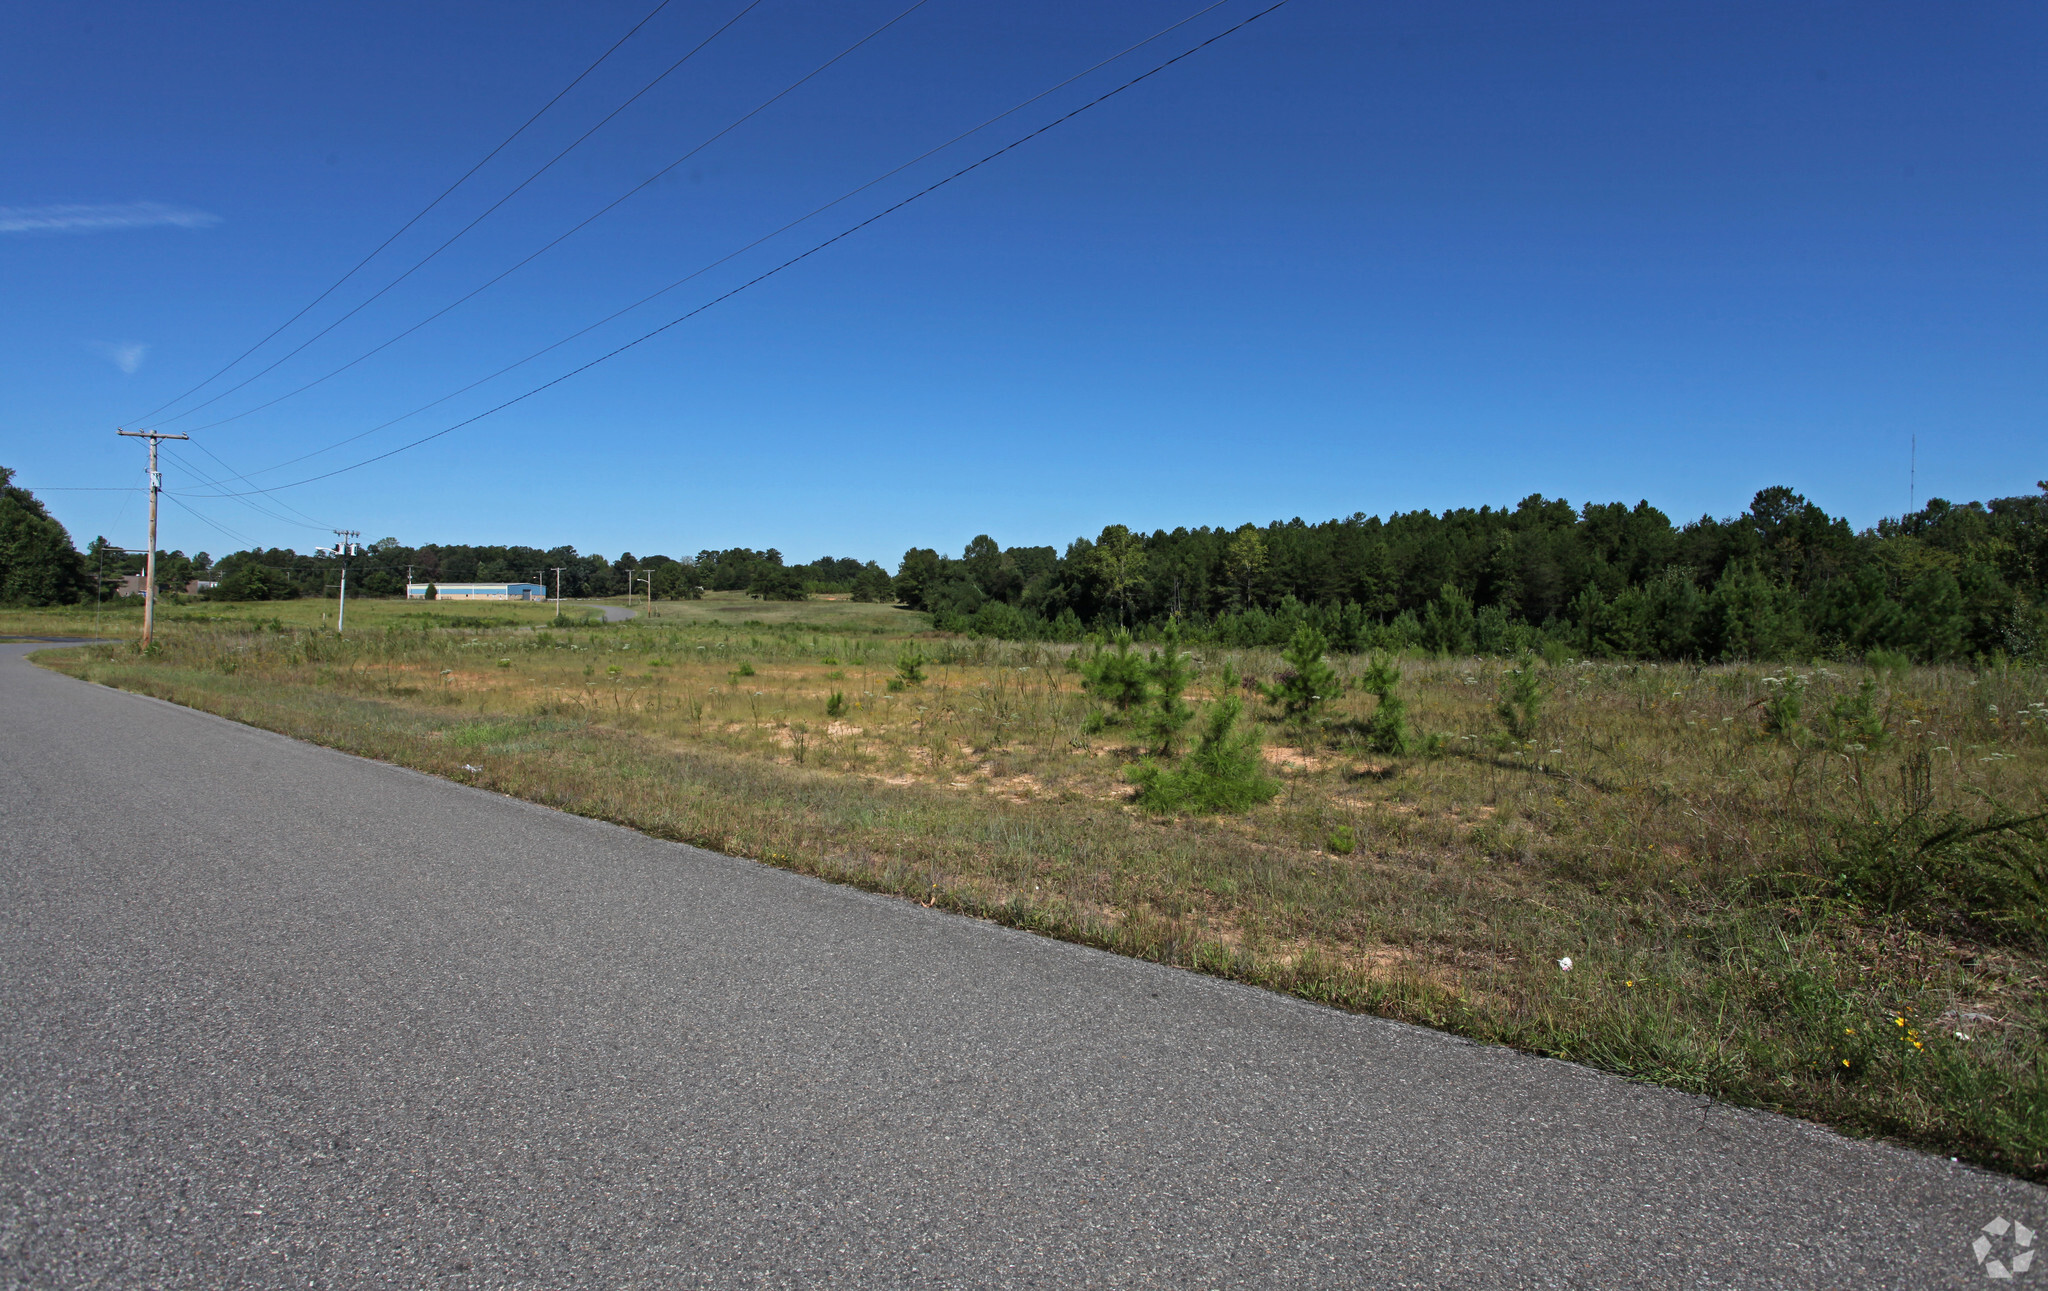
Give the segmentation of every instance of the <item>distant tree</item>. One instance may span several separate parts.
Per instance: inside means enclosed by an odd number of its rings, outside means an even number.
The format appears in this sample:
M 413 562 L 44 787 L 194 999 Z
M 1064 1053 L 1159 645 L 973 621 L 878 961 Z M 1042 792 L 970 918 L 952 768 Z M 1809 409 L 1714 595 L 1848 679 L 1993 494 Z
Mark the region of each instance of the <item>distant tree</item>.
M 704 590 L 697 566 L 690 563 L 667 560 L 653 568 L 653 592 L 659 599 L 701 600 Z
M 1223 574 L 1232 604 L 1239 609 L 1248 608 L 1258 602 L 1258 590 L 1266 572 L 1267 554 L 1265 541 L 1257 529 L 1248 524 L 1241 527 L 1231 538 L 1223 559 Z
M 852 587 L 853 599 L 858 602 L 879 603 L 889 602 L 895 599 L 894 585 L 886 571 L 877 563 L 870 561 L 854 577 Z
M 1453 655 L 1469 653 L 1473 647 L 1476 619 L 1470 598 L 1456 584 L 1446 583 L 1426 608 L 1422 619 L 1425 646 L 1434 652 Z
M 0 603 L 27 605 L 69 604 L 89 596 L 91 586 L 82 560 L 64 527 L 48 514 L 42 503 L 27 490 L 12 485 L 13 470 L 0 466 Z
M 941 559 L 935 550 L 927 548 L 914 548 L 905 552 L 894 582 L 894 589 L 897 599 L 913 610 L 927 609 L 926 592 L 938 581 L 941 574 Z
M 258 561 L 250 560 L 236 563 L 232 570 L 206 595 L 209 600 L 243 602 L 296 599 L 301 591 L 285 571 Z M 438 594 L 436 588 L 429 585 L 427 599 L 435 599 Z
M 748 592 L 750 596 L 769 601 L 803 601 L 808 597 L 801 575 L 795 570 L 783 566 L 779 563 L 758 565 Z
M 1094 552 L 1095 568 L 1104 601 L 1116 610 L 1119 623 L 1127 623 L 1136 607 L 1137 598 L 1144 586 L 1146 555 L 1142 540 L 1123 524 L 1106 526 L 1096 541 Z

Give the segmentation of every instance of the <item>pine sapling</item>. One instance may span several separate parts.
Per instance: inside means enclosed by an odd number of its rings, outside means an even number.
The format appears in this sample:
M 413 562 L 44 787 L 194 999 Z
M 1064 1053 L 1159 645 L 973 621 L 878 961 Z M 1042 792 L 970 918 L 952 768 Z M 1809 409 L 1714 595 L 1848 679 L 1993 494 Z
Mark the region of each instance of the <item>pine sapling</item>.
M 1543 688 L 1533 658 L 1525 654 L 1517 665 L 1503 674 L 1496 712 L 1503 724 L 1507 739 L 1516 744 L 1533 739 L 1537 728 L 1543 696 Z
M 1366 744 L 1374 752 L 1398 755 L 1408 752 L 1414 739 L 1407 722 L 1405 702 L 1397 691 L 1402 672 L 1385 657 L 1374 657 L 1359 681 L 1359 688 L 1376 697 L 1378 702 L 1365 727 Z
M 1342 692 L 1342 680 L 1323 658 L 1329 646 L 1323 633 L 1304 623 L 1296 631 L 1281 655 L 1288 665 L 1272 684 L 1261 686 L 1261 692 L 1268 701 L 1281 707 L 1286 718 L 1299 720 L 1311 717 Z
M 1130 770 L 1130 779 L 1139 786 L 1138 803 L 1159 812 L 1186 811 L 1213 812 L 1242 811 L 1271 799 L 1281 787 L 1265 773 L 1257 728 L 1237 730 L 1243 704 L 1236 694 L 1236 673 L 1225 667 L 1220 697 L 1207 707 L 1198 746 L 1177 766 L 1167 767 L 1149 759 Z
M 1152 684 L 1146 659 L 1133 649 L 1130 633 L 1121 631 L 1116 634 L 1114 650 L 1105 650 L 1098 641 L 1091 653 L 1080 660 L 1077 666 L 1083 678 L 1083 690 L 1104 704 L 1107 711 L 1096 714 L 1092 725 L 1098 728 L 1123 722 L 1148 699 Z
M 1177 622 L 1168 622 L 1161 649 L 1151 653 L 1147 673 L 1153 692 L 1152 706 L 1148 714 L 1155 752 L 1160 756 L 1174 756 L 1179 735 L 1195 714 L 1182 698 L 1191 676 L 1188 666 L 1189 655 L 1182 651 Z

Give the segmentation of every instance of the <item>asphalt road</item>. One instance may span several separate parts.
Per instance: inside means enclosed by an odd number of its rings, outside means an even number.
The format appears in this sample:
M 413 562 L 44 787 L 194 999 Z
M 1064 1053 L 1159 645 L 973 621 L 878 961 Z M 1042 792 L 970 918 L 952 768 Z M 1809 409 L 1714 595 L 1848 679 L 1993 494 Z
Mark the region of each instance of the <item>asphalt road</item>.
M 999 929 L 578 819 L 50 674 L 0 645 L 0 1281 L 9 1287 L 615 1287 L 762 1286 L 1925 1287 L 1982 1285 L 1968 1242 L 1996 1215 L 2048 1230 L 2048 1192 L 1951 1163 L 1541 1060 Z

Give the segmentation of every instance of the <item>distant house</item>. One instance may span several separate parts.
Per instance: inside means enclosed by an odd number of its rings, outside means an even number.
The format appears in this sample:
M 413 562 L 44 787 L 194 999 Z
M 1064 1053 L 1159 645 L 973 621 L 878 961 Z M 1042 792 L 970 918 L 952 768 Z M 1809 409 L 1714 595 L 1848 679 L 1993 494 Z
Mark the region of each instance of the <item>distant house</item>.
M 147 581 L 144 573 L 137 573 L 123 577 L 115 589 L 115 595 L 122 597 L 143 595 L 146 590 Z M 196 594 L 211 590 L 219 585 L 218 581 L 209 579 L 195 579 L 187 582 L 182 589 L 186 594 Z
M 408 583 L 407 588 L 407 599 L 427 600 L 429 587 L 434 588 L 439 600 L 472 600 L 527 601 L 548 599 L 544 585 L 533 583 Z

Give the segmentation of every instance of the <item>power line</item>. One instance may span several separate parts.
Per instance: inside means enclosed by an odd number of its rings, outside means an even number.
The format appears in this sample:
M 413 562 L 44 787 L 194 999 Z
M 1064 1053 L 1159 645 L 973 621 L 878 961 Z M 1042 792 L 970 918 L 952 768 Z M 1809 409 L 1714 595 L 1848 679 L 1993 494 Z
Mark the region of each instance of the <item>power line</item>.
M 236 500 L 258 515 L 274 522 L 317 531 L 332 532 L 331 528 L 320 524 L 282 499 L 271 499 L 276 505 L 301 517 L 297 520 L 268 509 L 246 497 L 235 497 Z M 200 471 L 175 454 L 170 454 L 172 461 L 202 484 L 218 489 L 226 489 L 232 486 L 225 481 L 213 478 L 209 473 Z M 231 467 L 227 473 L 234 479 L 253 485 L 254 481 L 234 472 Z
M 473 229 L 683 64 L 694 56 L 764 0 L 750 0 L 741 10 L 692 49 L 582 134 L 473 219 L 382 287 L 276 360 L 244 380 L 212 397 L 164 420 L 169 423 L 187 417 L 254 382 L 303 351 L 404 281 Z M 913 9 L 929 1 L 916 0 Z
M 896 175 L 1141 48 L 1225 4 L 1231 0 L 1214 0 L 1206 6 L 994 115 L 824 203 L 798 217 L 576 331 L 458 389 L 382 423 L 295 457 L 254 471 L 250 475 L 264 474 L 330 452 L 416 416 L 512 371 L 643 306 Z M 391 341 L 397 340 L 440 315 L 436 314 Z M 470 298 L 466 296 L 450 304 L 441 314 Z M 346 367 L 375 353 L 374 349 Z M 476 291 L 483 290 L 498 280 L 494 279 Z M 228 418 L 208 426 L 224 425 Z M 245 482 L 254 483 L 246 476 L 240 476 Z M 506 274 L 521 267 L 515 264 Z M 266 404 L 246 411 L 255 412 Z M 336 369 L 330 377 L 345 369 Z
M 277 505 L 301 518 L 297 521 L 266 511 L 252 504 L 251 508 L 267 518 L 331 533 L 332 527 L 321 523 L 309 515 L 281 499 L 275 499 Z M 254 481 L 239 472 L 202 442 L 193 441 L 193 446 L 198 448 L 222 467 L 233 479 L 253 485 Z M 172 458 L 203 483 L 218 488 L 229 487 L 224 481 L 214 479 L 184 461 L 181 454 L 173 451 Z
M 847 57 L 929 1 L 917 0 L 909 7 L 722 128 L 558 236 L 477 287 L 395 335 L 320 377 L 267 401 L 194 429 L 203 430 L 221 426 L 268 408 L 311 389 L 366 360 L 436 320 L 516 272 L 645 189 L 735 129 Z M 308 346 L 349 316 L 345 316 L 242 384 L 221 393 L 211 403 L 260 377 Z M 208 404 L 200 404 L 179 417 L 195 412 Z
M 137 421 L 147 420 L 198 391 L 235 367 L 332 294 L 522 134 L 667 6 L 670 0 L 659 0 L 655 7 L 521 125 L 332 284 L 296 313 L 229 363 L 194 386 L 139 417 Z
M 1059 117 L 819 243 L 673 319 L 573 369 L 501 403 L 406 444 L 340 468 L 286 484 L 255 491 L 266 493 L 297 487 L 358 469 L 425 444 L 504 410 L 606 362 L 807 259 L 842 240 L 1133 87 L 1284 6 L 1290 0 L 1277 0 L 1272 4 Z
M 253 540 L 208 517 L 181 500 L 174 494 L 165 491 L 164 496 L 189 514 L 235 541 L 242 543 L 245 548 L 252 548 L 256 546 Z

